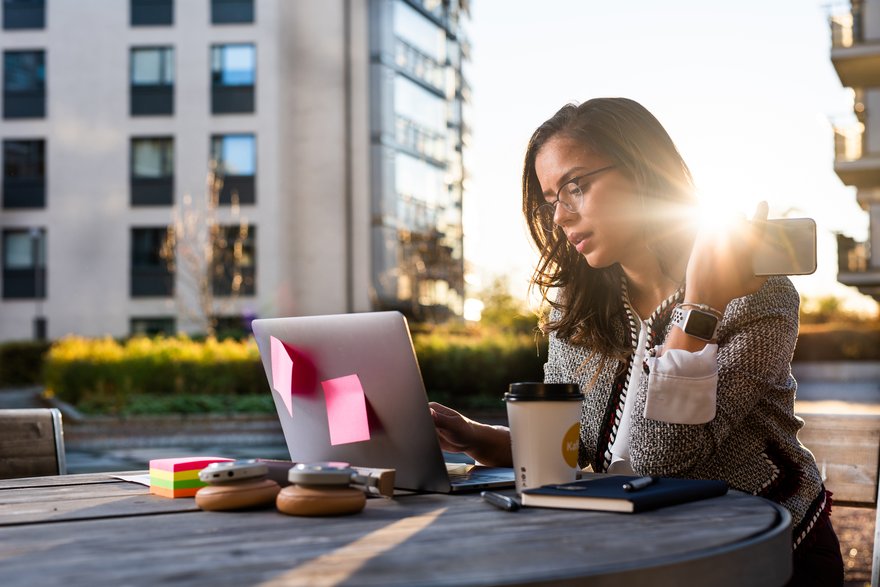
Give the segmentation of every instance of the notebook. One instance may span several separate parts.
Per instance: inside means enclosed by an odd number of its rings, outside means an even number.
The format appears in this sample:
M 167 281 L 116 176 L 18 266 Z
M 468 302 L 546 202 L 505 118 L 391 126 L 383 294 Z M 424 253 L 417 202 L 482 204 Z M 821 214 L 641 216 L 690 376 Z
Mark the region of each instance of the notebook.
M 252 327 L 291 458 L 295 462 L 339 461 L 359 466 L 396 469 L 395 487 L 408 490 L 446 493 L 512 486 L 514 481 L 513 469 L 476 466 L 450 476 L 439 445 L 406 319 L 400 312 L 371 312 L 365 313 L 253 320 Z
M 524 506 L 593 510 L 633 513 L 724 495 L 728 489 L 727 483 L 720 480 L 704 480 L 669 478 L 657 478 L 650 484 L 640 489 L 628 491 L 624 489 L 624 484 L 638 478 L 630 476 L 610 475 L 601 475 L 565 484 L 549 485 L 523 491 L 522 502 Z

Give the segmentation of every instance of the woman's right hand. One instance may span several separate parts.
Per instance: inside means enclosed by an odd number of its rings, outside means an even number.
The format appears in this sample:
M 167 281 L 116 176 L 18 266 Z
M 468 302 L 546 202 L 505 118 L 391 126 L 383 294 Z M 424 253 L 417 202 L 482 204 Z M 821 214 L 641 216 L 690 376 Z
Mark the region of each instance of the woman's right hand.
M 490 466 L 507 467 L 512 466 L 512 460 L 509 431 L 505 426 L 491 426 L 477 422 L 466 417 L 454 410 L 435 402 L 430 402 L 429 405 L 437 433 L 441 449 L 448 452 L 464 452 L 481 464 Z
M 428 402 L 442 450 L 457 453 L 466 452 L 473 446 L 475 434 L 474 426 L 476 423 L 454 410 L 436 402 Z

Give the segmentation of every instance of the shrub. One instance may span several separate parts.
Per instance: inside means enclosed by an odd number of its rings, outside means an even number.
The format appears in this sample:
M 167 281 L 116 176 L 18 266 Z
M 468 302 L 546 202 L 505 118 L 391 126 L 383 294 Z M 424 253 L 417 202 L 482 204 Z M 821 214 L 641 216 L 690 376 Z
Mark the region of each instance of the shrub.
M 450 404 L 454 407 L 502 407 L 501 399 L 509 384 L 516 381 L 539 381 L 543 379 L 543 364 L 546 359 L 546 339 L 536 339 L 533 335 L 492 333 L 475 336 L 463 336 L 432 334 L 424 334 L 414 337 L 414 343 L 422 374 L 430 399 Z
M 45 382 L 48 390 L 64 400 L 75 404 L 100 405 L 112 411 L 122 411 L 131 395 L 142 394 L 154 396 L 200 393 L 237 395 L 265 391 L 266 381 L 254 339 L 243 341 L 207 339 L 201 344 L 184 337 L 152 339 L 138 336 L 122 343 L 109 338 L 91 339 L 68 337 L 54 344 L 46 357 Z
M 22 341 L 0 344 L 0 387 L 7 387 L 39 384 L 42 380 L 42 369 L 44 357 L 49 349 L 50 343 L 43 341 Z
M 874 324 L 865 324 L 861 325 L 847 324 L 831 324 L 802 325 L 799 334 L 793 361 L 840 361 L 844 360 L 861 361 L 880 361 L 880 329 Z

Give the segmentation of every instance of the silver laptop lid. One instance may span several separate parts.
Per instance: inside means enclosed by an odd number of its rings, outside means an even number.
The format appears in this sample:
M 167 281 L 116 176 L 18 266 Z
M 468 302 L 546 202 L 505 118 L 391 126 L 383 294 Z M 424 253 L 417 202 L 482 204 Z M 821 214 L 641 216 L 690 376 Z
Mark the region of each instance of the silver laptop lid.
M 396 469 L 395 487 L 423 491 L 449 492 L 450 484 L 427 402 L 427 398 L 405 317 L 398 312 L 365 313 L 253 320 L 252 327 L 291 457 L 294 462 L 343 461 L 359 466 Z

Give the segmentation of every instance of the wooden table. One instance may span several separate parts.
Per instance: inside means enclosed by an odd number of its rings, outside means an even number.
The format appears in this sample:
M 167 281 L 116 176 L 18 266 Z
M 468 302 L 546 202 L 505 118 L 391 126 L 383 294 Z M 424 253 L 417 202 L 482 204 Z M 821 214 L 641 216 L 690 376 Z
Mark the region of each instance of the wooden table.
M 268 510 L 231 513 L 198 511 L 192 498 L 171 500 L 149 495 L 146 487 L 112 478 L 110 474 L 89 474 L 0 481 L 0 581 L 5 587 L 43 585 L 136 585 L 261 586 L 316 585 L 650 585 L 775 586 L 784 584 L 791 571 L 790 515 L 783 508 L 763 499 L 738 493 L 636 515 L 528 508 L 512 514 L 490 507 L 477 495 L 450 496 L 433 494 L 370 500 L 361 515 L 332 518 L 296 518 Z

